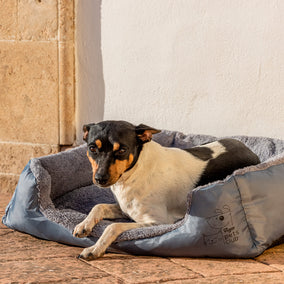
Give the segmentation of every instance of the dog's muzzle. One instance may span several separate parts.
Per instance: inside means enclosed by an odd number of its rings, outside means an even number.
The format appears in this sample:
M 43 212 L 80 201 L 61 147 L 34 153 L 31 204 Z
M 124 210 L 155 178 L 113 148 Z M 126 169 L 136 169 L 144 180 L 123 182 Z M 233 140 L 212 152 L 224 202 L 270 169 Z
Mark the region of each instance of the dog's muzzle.
M 110 177 L 109 174 L 102 174 L 96 173 L 95 176 L 95 180 L 97 184 L 103 186 L 107 185 Z

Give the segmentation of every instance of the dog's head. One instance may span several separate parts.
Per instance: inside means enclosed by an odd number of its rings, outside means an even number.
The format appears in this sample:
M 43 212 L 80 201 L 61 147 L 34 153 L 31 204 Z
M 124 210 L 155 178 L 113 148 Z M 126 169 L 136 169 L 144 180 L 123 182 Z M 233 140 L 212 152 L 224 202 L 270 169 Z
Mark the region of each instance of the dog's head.
M 142 124 L 136 126 L 125 121 L 104 121 L 99 123 L 84 125 L 83 129 L 84 133 L 84 140 L 87 142 L 88 146 L 87 154 L 93 169 L 93 182 L 100 187 L 108 187 L 116 183 L 123 173 L 132 168 L 136 162 L 142 149 L 144 143 L 151 141 L 153 134 L 160 132 L 161 131 Z

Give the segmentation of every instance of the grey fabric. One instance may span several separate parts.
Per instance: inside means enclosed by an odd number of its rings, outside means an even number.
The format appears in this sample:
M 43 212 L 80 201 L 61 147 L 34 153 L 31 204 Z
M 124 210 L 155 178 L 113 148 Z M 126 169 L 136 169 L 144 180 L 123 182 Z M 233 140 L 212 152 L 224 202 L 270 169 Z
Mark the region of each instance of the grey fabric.
M 36 183 L 36 179 L 31 170 L 29 162 L 24 169 L 20 177 L 17 187 L 11 200 L 6 209 L 5 214 L 2 219 L 2 222 L 7 226 L 13 229 L 23 232 L 45 239 L 60 242 L 67 244 L 85 247 L 92 245 L 97 239 L 93 238 L 88 238 L 80 239 L 74 238 L 68 229 L 55 222 L 53 222 L 46 218 L 40 210 L 38 194 Z
M 224 180 L 215 182 L 195 189 L 188 196 L 188 209 L 184 218 L 176 223 L 130 230 L 121 234 L 112 247 L 132 253 L 181 256 L 212 256 L 235 257 L 251 257 L 260 253 L 278 239 L 284 235 L 284 225 L 280 217 L 284 215 L 284 141 L 270 138 L 260 137 L 234 136 L 233 138 L 240 140 L 259 156 L 261 164 L 238 170 Z M 94 205 L 100 203 L 114 203 L 115 199 L 109 189 L 100 189 L 92 184 L 92 170 L 86 155 L 87 147 L 84 145 L 65 152 L 30 160 L 31 161 L 22 174 L 30 176 L 19 181 L 15 194 L 7 208 L 3 221 L 6 225 L 14 228 L 40 237 L 76 245 L 87 246 L 95 242 L 102 233 L 106 226 L 113 222 L 132 222 L 128 219 L 116 220 L 105 220 L 96 225 L 90 238 L 78 239 L 72 237 L 72 232 L 76 224 L 82 221 Z M 179 132 L 163 131 L 153 137 L 155 141 L 167 147 L 188 148 L 217 140 L 216 137 L 205 135 L 185 135 Z M 34 208 L 37 213 L 31 212 L 29 206 L 24 207 L 18 204 L 23 191 L 29 195 L 30 201 L 36 204 Z M 21 217 L 22 226 L 14 219 L 23 211 L 26 218 Z M 54 232 L 46 232 L 48 227 L 58 226 Z M 216 220 L 221 216 L 225 219 L 226 223 Z M 41 230 L 34 230 L 35 226 L 40 226 Z

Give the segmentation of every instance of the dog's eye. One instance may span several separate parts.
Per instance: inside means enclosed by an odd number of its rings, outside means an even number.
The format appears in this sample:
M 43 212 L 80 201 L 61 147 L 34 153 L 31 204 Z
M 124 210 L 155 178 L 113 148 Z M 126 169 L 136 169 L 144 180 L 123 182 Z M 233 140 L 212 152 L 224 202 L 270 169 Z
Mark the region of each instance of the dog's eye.
M 97 148 L 96 147 L 91 145 L 89 148 L 89 149 L 91 152 L 96 154 L 97 152 Z
M 127 151 L 126 148 L 120 148 L 117 152 L 118 155 L 122 155 L 123 154 Z

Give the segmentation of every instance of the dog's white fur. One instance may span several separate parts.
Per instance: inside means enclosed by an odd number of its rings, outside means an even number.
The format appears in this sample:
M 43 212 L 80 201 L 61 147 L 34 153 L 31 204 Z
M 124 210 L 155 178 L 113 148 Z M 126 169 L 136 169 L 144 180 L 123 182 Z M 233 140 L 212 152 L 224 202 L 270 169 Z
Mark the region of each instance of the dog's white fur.
M 152 141 L 145 144 L 136 165 L 129 171 L 123 174 L 119 181 L 110 188 L 116 197 L 122 211 L 128 215 L 136 222 L 159 224 L 170 224 L 181 218 L 185 215 L 186 207 L 187 195 L 190 189 L 194 188 L 205 168 L 208 162 L 199 159 L 183 150 L 175 148 L 166 148 L 155 142 Z M 206 145 L 214 151 L 213 158 L 225 152 L 225 148 L 218 142 L 215 142 L 210 145 Z
M 84 249 L 80 257 L 87 259 L 93 259 L 102 256 L 108 247 L 122 232 L 130 229 L 158 224 L 166 224 L 173 223 L 184 216 L 186 212 L 186 207 L 187 195 L 191 189 L 193 189 L 198 182 L 202 173 L 210 160 L 204 161 L 181 149 L 163 147 L 156 142 L 152 142 L 145 143 L 137 161 L 133 168 L 123 174 L 120 178 L 111 188 L 120 206 L 111 204 L 100 204 L 95 206 L 84 221 L 77 225 L 73 234 L 79 237 L 87 236 L 98 222 L 103 219 L 121 218 L 125 213 L 136 222 L 134 223 L 114 223 L 107 227 L 103 234 L 94 246 Z M 225 147 L 217 141 L 212 143 L 204 145 L 213 151 L 212 158 L 216 158 L 226 151 Z

